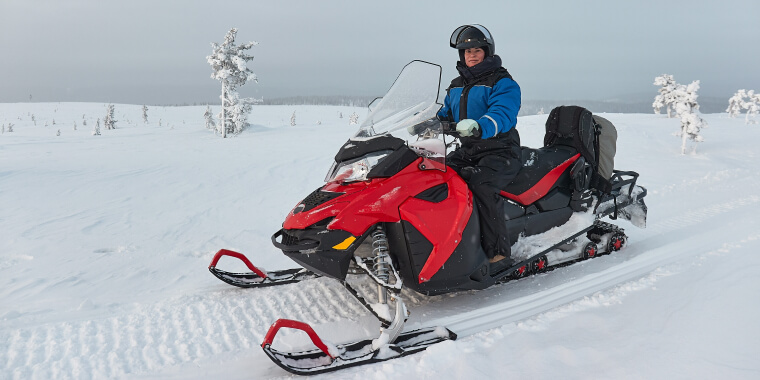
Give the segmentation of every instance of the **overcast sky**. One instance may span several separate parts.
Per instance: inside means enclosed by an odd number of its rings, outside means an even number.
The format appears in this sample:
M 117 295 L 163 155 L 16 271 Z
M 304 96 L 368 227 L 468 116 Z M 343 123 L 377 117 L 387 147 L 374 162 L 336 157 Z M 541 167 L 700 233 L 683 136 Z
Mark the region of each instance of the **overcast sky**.
M 259 41 L 251 52 L 256 58 L 248 64 L 259 77 L 259 84 L 247 84 L 241 92 L 246 96 L 270 98 L 305 95 L 383 95 L 405 63 L 417 58 L 443 65 L 445 84 L 455 75 L 456 51 L 447 45 L 451 32 L 462 24 L 479 23 L 490 29 L 496 41 L 496 52 L 523 90 L 523 99 L 577 100 L 650 99 L 657 95 L 653 77 L 665 73 L 673 74 L 679 84 L 701 79 L 700 96 L 729 97 L 739 88 L 760 90 L 760 1 L 756 0 L 513 1 L 280 0 L 0 0 L 0 102 L 41 101 L 82 101 L 145 104 L 164 104 L 217 102 L 221 85 L 210 77 L 211 70 L 205 58 L 211 51 L 210 42 L 221 42 L 228 29 L 238 27 L 238 42 Z

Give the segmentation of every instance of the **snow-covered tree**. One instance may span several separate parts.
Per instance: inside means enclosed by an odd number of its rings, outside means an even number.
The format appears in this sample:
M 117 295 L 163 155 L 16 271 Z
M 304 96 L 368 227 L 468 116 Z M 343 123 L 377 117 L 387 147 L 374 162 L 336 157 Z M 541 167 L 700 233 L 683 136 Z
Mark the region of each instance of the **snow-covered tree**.
M 354 125 L 358 124 L 359 115 L 354 112 L 349 117 L 349 125 Z
M 143 105 L 142 110 L 142 115 L 143 121 L 146 125 L 148 122 L 148 118 L 147 114 L 148 108 L 146 105 Z
M 13 132 L 13 124 L 11 123 L 8 124 L 7 132 Z
M 696 144 L 705 140 L 699 134 L 700 130 L 708 126 L 707 122 L 699 116 L 699 108 L 697 91 L 699 90 L 699 81 L 697 80 L 687 86 L 676 84 L 675 88 L 671 93 L 673 97 L 673 104 L 676 115 L 681 120 L 681 129 L 676 135 L 682 138 L 681 154 L 685 154 L 688 139 L 694 142 L 694 152 L 696 152 Z
M 2 134 L 6 133 L 5 132 L 5 124 L 2 124 Z
M 205 121 L 205 125 L 207 129 L 213 129 L 216 127 L 216 123 L 213 118 L 213 114 L 210 106 L 207 106 L 207 108 L 204 114 Z
M 116 121 L 114 118 L 115 107 L 111 104 L 110 104 L 108 105 L 107 106 L 106 115 L 104 119 L 104 127 L 108 130 L 110 130 L 115 129 L 115 125 Z
M 73 128 L 74 131 L 78 130 L 77 129 L 77 125 L 76 121 L 74 121 Z
M 87 126 L 87 124 L 86 119 L 83 119 L 82 124 L 83 126 Z
M 248 126 L 247 119 L 248 114 L 251 110 L 251 101 L 247 99 L 241 99 L 235 90 L 250 80 L 257 82 L 257 77 L 245 64 L 254 58 L 245 51 L 258 44 L 255 41 L 235 46 L 235 39 L 237 32 L 237 28 L 233 28 L 226 34 L 224 42 L 220 45 L 212 43 L 212 54 L 206 57 L 213 70 L 211 77 L 218 80 L 222 83 L 222 93 L 220 97 L 222 101 L 222 108 L 219 117 L 220 121 L 219 125 L 222 137 L 227 137 L 228 133 L 238 134 Z
M 742 108 L 747 109 L 747 113 L 745 119 L 745 124 L 757 124 L 755 117 L 760 111 L 760 93 L 755 94 L 753 89 L 747 92 L 747 96 L 748 100 L 742 103 Z
M 343 117 L 342 111 L 341 113 L 339 110 L 338 115 L 339 119 L 342 119 Z
M 101 135 L 100 126 L 100 119 L 98 118 L 96 122 L 96 124 L 92 132 L 92 135 L 98 136 Z
M 747 93 L 745 89 L 739 89 L 729 100 L 729 105 L 726 111 L 729 115 L 729 117 L 734 117 L 738 116 L 741 112 L 743 103 L 745 98 L 747 97 Z
M 295 126 L 296 124 L 296 111 L 294 111 L 290 119 L 290 124 L 291 126 Z
M 59 130 L 58 128 L 56 135 L 56 136 L 60 136 L 61 134 L 60 128 Z
M 538 110 L 537 115 L 544 115 L 545 113 L 544 109 L 542 106 L 539 111 Z
M 31 115 L 31 120 L 32 120 L 34 125 L 36 126 L 36 120 L 34 114 Z
M 674 80 L 673 75 L 664 74 L 655 78 L 654 85 L 661 86 L 658 91 L 659 95 L 656 96 L 653 105 L 654 113 L 659 115 L 662 108 L 666 107 L 668 118 L 672 117 L 672 113 L 674 101 L 674 97 L 673 93 L 678 85 Z

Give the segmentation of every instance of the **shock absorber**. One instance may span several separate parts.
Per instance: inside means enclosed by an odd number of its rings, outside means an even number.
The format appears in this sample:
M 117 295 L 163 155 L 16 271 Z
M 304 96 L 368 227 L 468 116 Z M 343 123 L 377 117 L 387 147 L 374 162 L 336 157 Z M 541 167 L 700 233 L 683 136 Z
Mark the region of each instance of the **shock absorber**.
M 389 252 L 389 246 L 387 237 L 381 225 L 375 230 L 372 234 L 372 241 L 373 253 L 372 257 L 373 263 L 372 269 L 374 276 L 387 285 L 392 271 L 392 264 Z M 387 291 L 383 285 L 378 282 L 378 296 L 379 302 L 384 304 L 387 303 Z

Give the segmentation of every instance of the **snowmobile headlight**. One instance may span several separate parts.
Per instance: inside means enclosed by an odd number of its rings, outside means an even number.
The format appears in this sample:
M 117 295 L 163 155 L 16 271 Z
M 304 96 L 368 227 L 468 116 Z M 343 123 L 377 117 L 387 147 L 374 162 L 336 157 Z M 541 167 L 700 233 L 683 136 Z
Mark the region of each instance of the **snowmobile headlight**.
M 326 178 L 326 182 L 332 182 L 337 181 L 345 183 L 347 182 L 366 181 L 370 171 L 393 151 L 382 151 L 380 152 L 374 152 L 353 160 L 334 164 L 331 168 Z

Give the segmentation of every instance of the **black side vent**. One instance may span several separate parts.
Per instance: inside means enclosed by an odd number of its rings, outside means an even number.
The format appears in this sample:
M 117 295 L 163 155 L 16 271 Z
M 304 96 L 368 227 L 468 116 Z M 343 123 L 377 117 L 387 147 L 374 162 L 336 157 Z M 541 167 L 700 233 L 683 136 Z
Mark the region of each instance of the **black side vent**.
M 431 188 L 424 191 L 418 194 L 415 198 L 416 198 L 436 203 L 438 203 L 444 200 L 448 197 L 448 184 L 444 183 Z
M 307 211 L 312 209 L 322 204 L 338 197 L 345 193 L 333 192 L 327 192 L 323 191 L 319 188 L 306 197 L 301 203 L 305 206 L 301 211 Z

